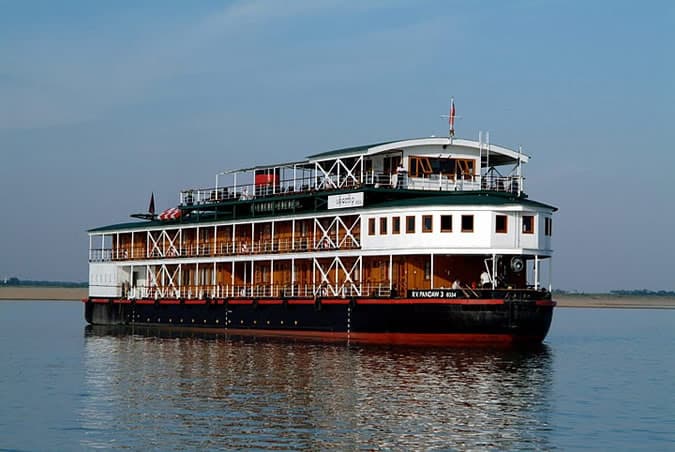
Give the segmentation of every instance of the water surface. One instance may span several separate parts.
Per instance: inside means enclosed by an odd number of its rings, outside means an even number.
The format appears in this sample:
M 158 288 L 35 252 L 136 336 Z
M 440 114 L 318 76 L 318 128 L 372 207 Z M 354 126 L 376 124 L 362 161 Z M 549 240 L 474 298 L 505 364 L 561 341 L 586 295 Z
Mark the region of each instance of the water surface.
M 675 310 L 557 309 L 550 334 L 542 347 L 525 350 L 478 348 L 418 348 L 331 344 L 169 332 L 84 327 L 81 303 L 0 302 L 0 397 L 0 448 L 23 450 L 144 449 L 166 450 L 240 448 L 271 449 L 569 449 L 574 448 L 675 450 Z

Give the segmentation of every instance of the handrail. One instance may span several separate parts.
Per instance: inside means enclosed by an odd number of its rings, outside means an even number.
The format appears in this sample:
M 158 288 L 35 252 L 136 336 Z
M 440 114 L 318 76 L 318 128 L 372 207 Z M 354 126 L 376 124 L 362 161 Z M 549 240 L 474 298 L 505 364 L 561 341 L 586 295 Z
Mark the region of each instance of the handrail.
M 191 244 L 182 246 L 170 247 L 164 250 L 156 249 L 146 249 L 146 247 L 138 247 L 96 248 L 89 249 L 89 262 L 127 261 L 149 259 L 169 259 L 197 257 L 279 254 L 288 253 L 299 253 L 319 251 L 331 251 L 360 249 L 360 245 L 350 237 L 341 237 L 339 244 L 335 236 L 330 236 L 331 240 L 321 240 L 308 237 L 297 237 L 294 241 L 290 238 L 278 239 L 263 239 L 251 242 L 250 240 L 240 240 L 233 242 L 229 240 L 215 242 L 211 241 Z
M 209 299 L 232 298 L 286 298 L 290 297 L 303 298 L 333 298 L 370 297 L 387 298 L 391 296 L 388 280 L 376 283 L 355 284 L 331 289 L 325 285 L 311 284 L 230 284 L 175 286 L 166 286 L 160 287 L 156 286 L 140 285 L 131 287 L 123 285 L 120 291 L 120 297 L 132 299 Z
M 363 182 L 355 183 L 348 181 L 338 187 L 342 189 L 351 189 L 367 186 L 386 188 L 444 191 L 466 191 L 485 190 L 516 193 L 522 192 L 524 179 L 522 176 L 514 176 L 472 175 L 458 176 L 443 174 L 432 174 L 424 176 L 410 176 L 406 173 L 392 174 L 372 171 L 364 175 Z M 308 193 L 332 191 L 336 189 L 336 183 L 328 183 L 326 179 L 310 177 L 281 180 L 278 184 L 258 185 L 251 183 L 233 185 L 222 187 L 198 188 L 182 190 L 179 196 L 179 202 L 181 206 L 187 207 L 239 200 L 245 201 L 260 198 L 271 198 L 302 193 Z

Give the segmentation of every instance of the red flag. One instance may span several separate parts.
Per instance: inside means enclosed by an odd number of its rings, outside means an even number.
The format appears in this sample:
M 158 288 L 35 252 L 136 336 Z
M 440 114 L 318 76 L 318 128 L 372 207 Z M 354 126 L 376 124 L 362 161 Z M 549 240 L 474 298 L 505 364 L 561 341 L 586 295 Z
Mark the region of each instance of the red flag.
M 450 130 L 454 132 L 454 124 L 456 112 L 455 109 L 454 98 L 451 98 L 451 105 L 449 115 L 449 120 Z
M 155 208 L 154 195 L 154 191 L 151 195 L 151 197 L 148 212 L 152 215 L 156 214 L 155 213 Z
M 177 219 L 181 217 L 182 213 L 180 209 L 176 207 L 172 208 L 170 208 L 164 211 L 160 214 L 158 218 L 161 220 L 173 220 Z

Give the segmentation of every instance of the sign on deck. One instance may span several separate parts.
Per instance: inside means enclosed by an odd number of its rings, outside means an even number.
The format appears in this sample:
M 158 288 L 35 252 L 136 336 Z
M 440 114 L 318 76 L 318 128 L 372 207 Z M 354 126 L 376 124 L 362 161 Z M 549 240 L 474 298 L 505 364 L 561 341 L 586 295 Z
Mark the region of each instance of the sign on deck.
M 407 290 L 407 298 L 418 298 L 416 299 L 425 298 L 459 298 L 457 290 L 451 289 L 416 289 L 412 290 Z
M 358 192 L 356 193 L 352 193 L 336 195 L 332 195 L 328 196 L 328 209 L 336 209 L 343 208 L 360 207 L 364 205 L 364 192 Z

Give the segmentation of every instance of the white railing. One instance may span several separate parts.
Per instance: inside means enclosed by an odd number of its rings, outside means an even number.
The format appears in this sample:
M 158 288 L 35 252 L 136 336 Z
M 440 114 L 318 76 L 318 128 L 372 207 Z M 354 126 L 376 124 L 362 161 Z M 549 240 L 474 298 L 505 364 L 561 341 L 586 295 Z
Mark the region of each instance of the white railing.
M 468 191 L 485 190 L 516 193 L 522 191 L 524 178 L 520 176 L 482 176 L 476 175 L 455 177 L 442 174 L 435 174 L 417 177 L 409 176 L 405 173 L 396 174 L 377 173 L 373 171 L 364 175 L 362 183 L 346 186 L 341 188 L 357 188 L 364 185 L 379 188 L 388 188 L 441 191 Z M 278 185 L 257 186 L 253 184 L 242 184 L 235 186 L 212 188 L 189 189 L 180 192 L 180 205 L 185 206 L 190 206 L 240 200 L 250 200 L 263 197 L 270 198 L 301 193 L 307 193 L 321 191 L 330 191 L 335 189 L 333 185 L 319 179 L 311 178 L 281 181 Z M 280 200 L 267 210 L 283 210 L 292 209 L 292 205 L 275 204 Z
M 288 298 L 292 297 L 307 298 L 336 297 L 347 298 L 360 296 L 365 297 L 391 297 L 391 292 L 388 281 L 379 283 L 355 284 L 342 287 L 309 284 L 281 285 L 258 284 L 186 286 L 182 287 L 168 286 L 161 287 L 151 286 L 139 286 L 129 287 L 125 285 L 121 286 L 121 296 L 127 298 L 132 299 L 195 299 L 218 298 Z

